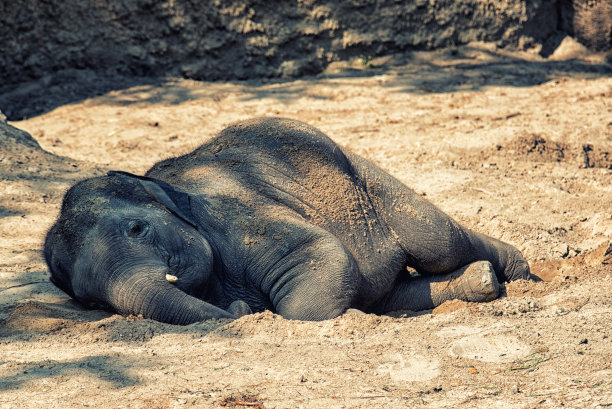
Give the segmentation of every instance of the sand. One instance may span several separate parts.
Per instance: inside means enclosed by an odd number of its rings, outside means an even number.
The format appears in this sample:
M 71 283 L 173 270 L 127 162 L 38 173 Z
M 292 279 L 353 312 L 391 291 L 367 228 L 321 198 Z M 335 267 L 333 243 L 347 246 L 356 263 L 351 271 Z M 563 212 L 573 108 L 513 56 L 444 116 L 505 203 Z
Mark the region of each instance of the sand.
M 43 114 L 11 124 L 30 133 L 44 149 L 63 158 L 30 150 L 0 150 L 0 408 L 66 408 L 99 407 L 133 408 L 204 407 L 309 408 L 475 408 L 598 408 L 612 405 L 612 98 L 612 68 L 591 54 L 575 60 L 559 51 L 548 60 L 529 54 L 510 54 L 485 43 L 463 47 L 364 61 L 356 60 L 335 64 L 322 75 L 290 81 L 212 83 L 163 78 L 55 108 Z M 113 169 L 142 173 L 159 160 L 191 151 L 234 121 L 258 116 L 281 116 L 301 120 L 319 128 L 338 143 L 378 164 L 467 226 L 512 243 L 524 253 L 543 282 L 514 282 L 505 286 L 503 298 L 485 304 L 449 301 L 431 312 L 399 312 L 386 316 L 352 313 L 324 322 L 293 322 L 268 312 L 247 316 L 234 321 L 210 321 L 183 327 L 82 309 L 50 283 L 41 250 L 44 235 L 58 214 L 62 195 L 77 180 Z

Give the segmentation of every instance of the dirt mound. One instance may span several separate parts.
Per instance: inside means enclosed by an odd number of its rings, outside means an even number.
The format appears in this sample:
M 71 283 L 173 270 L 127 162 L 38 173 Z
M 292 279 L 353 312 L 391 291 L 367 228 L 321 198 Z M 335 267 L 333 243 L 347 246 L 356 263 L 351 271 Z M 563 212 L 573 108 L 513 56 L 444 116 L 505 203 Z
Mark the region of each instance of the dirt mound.
M 18 336 L 25 334 L 46 334 L 58 331 L 67 328 L 72 328 L 78 323 L 86 321 L 98 321 L 109 315 L 101 311 L 90 310 L 86 310 L 73 301 L 67 301 L 62 304 L 48 303 L 29 300 L 21 303 L 15 307 L 8 317 L 0 322 L 0 337 Z
M 7 124 L 2 116 L 0 119 L 0 142 L 3 148 L 7 147 L 8 149 L 17 150 L 29 149 L 31 153 L 38 150 L 42 151 L 38 143 L 26 132 Z
M 514 156 L 531 161 L 540 162 L 568 162 L 584 168 L 599 168 L 612 169 L 612 153 L 608 146 L 599 146 L 591 144 L 571 144 L 549 140 L 536 134 L 534 134 L 524 137 L 519 137 L 511 141 L 505 145 L 497 145 L 494 150 L 489 152 L 490 158 L 497 154 Z
M 0 151 L 0 172 L 4 178 L 11 179 L 21 178 L 30 179 L 43 179 L 58 171 L 77 174 L 84 168 L 89 172 L 93 169 L 92 165 L 67 158 L 55 155 L 41 148 L 37 141 L 28 133 L 15 127 L 3 121 L 0 121 L 0 145 L 2 148 Z M 78 177 L 81 175 L 74 175 Z
M 114 342 L 130 343 L 135 342 L 146 342 L 153 338 L 164 334 L 189 333 L 205 334 L 216 330 L 226 324 L 227 320 L 211 320 L 187 326 L 175 326 L 132 316 L 125 317 L 108 313 L 100 310 L 88 310 L 75 301 L 70 300 L 60 303 L 54 303 L 31 300 L 26 300 L 16 305 L 6 317 L 0 321 L 0 338 L 34 338 L 54 334 L 68 338 L 73 338 L 75 333 L 80 333 L 79 342 L 83 343 Z
M 453 162 L 458 167 L 483 166 L 497 166 L 498 161 L 502 161 L 512 157 L 515 162 L 532 163 L 561 163 L 568 164 L 576 168 L 586 169 L 591 168 L 612 169 L 612 147 L 598 135 L 596 142 L 586 143 L 575 138 L 568 142 L 556 140 L 532 133 L 526 133 L 525 135 L 512 138 L 508 142 L 500 143 L 479 151 L 469 148 L 453 148 L 454 155 L 450 155 L 451 158 L 458 158 Z

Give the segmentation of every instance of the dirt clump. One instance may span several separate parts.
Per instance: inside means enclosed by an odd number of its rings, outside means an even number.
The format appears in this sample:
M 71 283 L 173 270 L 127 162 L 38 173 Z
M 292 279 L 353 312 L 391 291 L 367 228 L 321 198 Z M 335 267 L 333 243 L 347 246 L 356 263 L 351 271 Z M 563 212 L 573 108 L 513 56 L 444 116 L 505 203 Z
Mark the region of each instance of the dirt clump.
M 512 141 L 506 145 L 497 145 L 495 150 L 499 151 L 503 149 L 507 150 L 509 155 L 517 155 L 532 161 L 559 162 L 567 161 L 575 164 L 581 167 L 588 168 L 598 167 L 601 168 L 612 169 L 612 153 L 608 147 L 593 146 L 592 144 L 576 144 L 570 145 L 563 143 L 548 140 L 541 136 L 534 134 L 526 137 L 520 137 Z

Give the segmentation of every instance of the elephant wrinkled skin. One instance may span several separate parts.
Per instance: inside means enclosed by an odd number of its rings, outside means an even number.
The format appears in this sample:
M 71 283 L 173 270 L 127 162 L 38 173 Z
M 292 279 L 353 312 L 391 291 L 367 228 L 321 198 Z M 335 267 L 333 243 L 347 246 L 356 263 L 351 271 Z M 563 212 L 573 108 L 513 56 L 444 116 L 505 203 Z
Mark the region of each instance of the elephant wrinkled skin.
M 288 119 L 266 118 L 236 123 L 193 152 L 155 164 L 143 177 L 119 171 L 79 182 L 66 193 L 59 218 L 47 234 L 44 252 L 54 284 L 85 305 L 177 324 L 185 324 L 213 318 L 228 318 L 268 309 L 290 319 L 321 320 L 339 316 L 350 308 L 377 313 L 404 309 L 417 310 L 432 308 L 447 300 L 485 301 L 497 298 L 500 281 L 531 278 L 527 262 L 516 247 L 466 229 L 405 185 L 364 159 L 339 146 L 321 132 L 305 124 Z M 408 273 L 407 267 L 417 270 L 418 274 Z

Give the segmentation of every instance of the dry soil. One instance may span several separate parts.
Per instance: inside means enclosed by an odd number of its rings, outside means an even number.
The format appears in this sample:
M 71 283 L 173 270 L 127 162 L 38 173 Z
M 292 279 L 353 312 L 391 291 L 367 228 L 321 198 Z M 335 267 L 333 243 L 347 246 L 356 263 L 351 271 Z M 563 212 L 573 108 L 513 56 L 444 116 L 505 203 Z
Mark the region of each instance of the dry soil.
M 211 83 L 162 78 L 155 84 L 137 85 L 60 107 L 36 117 L 11 124 L 30 132 L 45 150 L 71 159 L 0 149 L 0 408 L 66 408 L 99 407 L 133 408 L 204 407 L 309 408 L 476 408 L 600 408 L 612 406 L 612 115 L 612 71 L 603 59 L 566 44 L 548 59 L 526 54 L 509 54 L 485 43 L 374 60 L 349 61 L 332 65 L 324 75 L 292 81 Z M 482 305 L 451 301 L 430 312 L 400 312 L 386 316 L 352 313 L 324 322 L 293 322 L 268 312 L 230 321 L 210 321 L 183 327 L 82 309 L 49 283 L 41 251 L 43 236 L 58 214 L 62 194 L 75 180 L 114 169 L 142 173 L 160 159 L 190 151 L 230 123 L 253 116 L 282 116 L 301 120 L 320 128 L 337 142 L 374 161 L 467 226 L 510 242 L 522 250 L 543 282 L 516 282 L 506 285 L 503 298 Z

